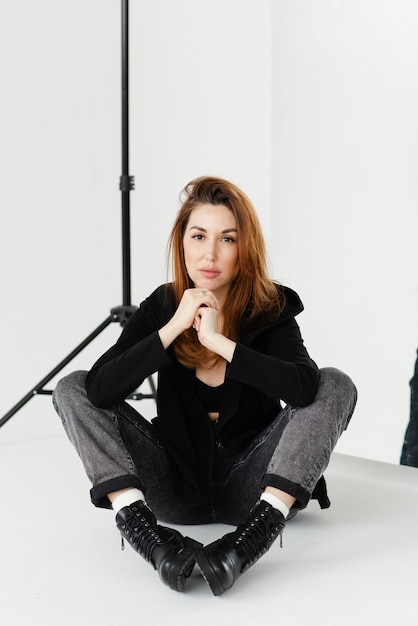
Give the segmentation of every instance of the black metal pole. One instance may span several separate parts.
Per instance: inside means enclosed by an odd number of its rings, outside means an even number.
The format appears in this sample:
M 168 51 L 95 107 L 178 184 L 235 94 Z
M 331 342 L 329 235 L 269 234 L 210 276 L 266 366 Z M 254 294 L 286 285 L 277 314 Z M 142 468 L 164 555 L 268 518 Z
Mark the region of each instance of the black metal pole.
M 120 181 L 120 187 L 122 194 L 122 269 L 123 291 L 123 305 L 127 306 L 131 306 L 131 266 L 130 243 L 130 192 L 134 187 L 134 177 L 129 176 L 129 5 L 128 0 L 122 0 L 122 100 L 122 175 Z

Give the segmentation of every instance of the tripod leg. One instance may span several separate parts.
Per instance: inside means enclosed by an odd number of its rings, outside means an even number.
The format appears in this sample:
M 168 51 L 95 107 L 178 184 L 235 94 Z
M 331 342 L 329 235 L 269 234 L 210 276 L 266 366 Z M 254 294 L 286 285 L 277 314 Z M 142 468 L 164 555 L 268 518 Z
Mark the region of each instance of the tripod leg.
M 0 420 L 0 427 L 4 425 L 8 420 L 34 396 L 40 394 L 47 394 L 52 393 L 43 389 L 46 384 L 51 380 L 69 363 L 89 344 L 108 326 L 115 321 L 114 315 L 110 315 L 71 352 L 28 393 Z
M 155 398 L 157 393 L 156 386 L 154 380 L 152 376 L 151 375 L 148 379 L 151 389 L 151 394 L 153 398 Z

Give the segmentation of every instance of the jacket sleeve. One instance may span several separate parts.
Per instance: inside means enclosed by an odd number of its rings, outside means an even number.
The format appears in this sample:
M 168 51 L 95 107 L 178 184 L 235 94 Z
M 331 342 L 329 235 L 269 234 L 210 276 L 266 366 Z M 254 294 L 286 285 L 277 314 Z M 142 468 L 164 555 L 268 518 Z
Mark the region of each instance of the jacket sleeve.
M 87 375 L 86 386 L 89 399 L 96 406 L 102 408 L 108 408 L 122 401 L 131 393 L 140 386 L 145 379 L 157 371 L 171 364 L 171 358 L 162 345 L 157 330 L 140 308 L 134 313 L 125 326 L 117 343 L 106 352 L 93 366 Z
M 228 369 L 228 376 L 240 382 L 254 387 L 266 394 L 281 400 L 293 406 L 308 406 L 313 400 L 317 392 L 319 374 L 317 365 L 310 357 L 304 345 L 298 325 L 293 317 L 261 334 L 250 347 L 241 343 L 237 344 L 233 358 Z

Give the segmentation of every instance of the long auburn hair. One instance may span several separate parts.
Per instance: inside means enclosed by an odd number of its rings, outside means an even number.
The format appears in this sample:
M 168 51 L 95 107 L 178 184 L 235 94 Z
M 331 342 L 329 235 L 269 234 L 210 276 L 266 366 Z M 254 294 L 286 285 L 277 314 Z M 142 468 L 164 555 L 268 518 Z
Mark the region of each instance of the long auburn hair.
M 172 263 L 173 282 L 172 287 L 177 307 L 185 290 L 194 286 L 186 270 L 183 247 L 183 238 L 192 211 L 200 204 L 224 205 L 233 212 L 237 225 L 237 236 L 238 256 L 237 273 L 231 284 L 228 296 L 222 304 L 223 334 L 234 341 L 238 340 L 240 328 L 258 316 L 262 316 L 266 322 L 278 316 L 284 305 L 284 294 L 282 289 L 268 277 L 265 244 L 259 220 L 253 205 L 247 196 L 237 187 L 224 179 L 212 177 L 199 177 L 188 183 L 182 191 L 182 204 L 174 223 L 168 243 L 168 253 Z M 211 367 L 221 358 L 203 347 L 200 343 L 193 329 L 188 329 L 176 338 L 173 347 L 177 358 L 185 367 L 193 368 L 200 366 Z

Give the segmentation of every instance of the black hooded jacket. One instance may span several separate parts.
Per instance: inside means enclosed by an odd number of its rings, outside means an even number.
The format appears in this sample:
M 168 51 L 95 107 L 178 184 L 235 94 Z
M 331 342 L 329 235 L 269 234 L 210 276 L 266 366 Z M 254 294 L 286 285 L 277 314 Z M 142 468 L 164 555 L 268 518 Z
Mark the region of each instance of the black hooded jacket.
M 246 326 L 241 333 L 231 362 L 227 366 L 219 418 L 214 426 L 194 392 L 194 371 L 183 366 L 175 358 L 172 348 L 164 349 L 157 331 L 170 320 L 176 310 L 171 285 L 161 285 L 145 300 L 127 322 L 117 342 L 94 364 L 87 377 L 87 390 L 90 401 L 97 407 L 108 408 L 120 403 L 133 392 L 151 375 L 158 372 L 157 417 L 152 419 L 171 465 L 174 488 L 178 495 L 188 500 L 199 500 L 207 495 L 210 486 L 215 443 L 218 442 L 231 451 L 240 451 L 274 419 L 282 408 L 280 401 L 293 406 L 307 406 L 314 400 L 318 383 L 318 369 L 305 348 L 295 316 L 303 310 L 302 302 L 294 291 L 285 287 L 286 304 L 280 315 L 267 325 L 256 319 Z

